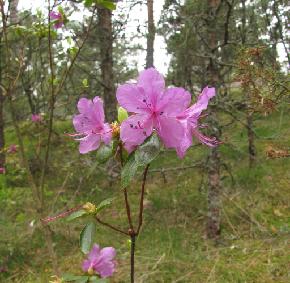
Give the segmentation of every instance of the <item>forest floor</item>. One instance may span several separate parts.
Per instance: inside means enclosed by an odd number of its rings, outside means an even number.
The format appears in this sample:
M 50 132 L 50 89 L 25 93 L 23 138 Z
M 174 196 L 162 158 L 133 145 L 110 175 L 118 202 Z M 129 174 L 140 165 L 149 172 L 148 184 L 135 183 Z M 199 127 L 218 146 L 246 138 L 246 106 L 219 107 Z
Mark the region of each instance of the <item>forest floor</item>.
M 225 163 L 222 174 L 222 232 L 218 246 L 205 238 L 205 228 L 207 209 L 207 191 L 205 169 L 201 166 L 192 167 L 204 161 L 209 151 L 205 146 L 194 146 L 184 160 L 177 159 L 175 152 L 164 152 L 151 166 L 146 189 L 145 218 L 141 234 L 137 240 L 136 263 L 136 282 L 226 283 L 290 283 L 290 158 L 267 158 L 266 151 L 270 149 L 289 150 L 290 139 L 289 112 L 286 107 L 268 116 L 256 116 L 255 127 L 258 156 L 255 168 L 249 168 L 248 164 L 246 128 L 236 122 L 224 130 L 224 144 L 219 147 Z M 53 275 L 38 222 L 35 217 L 34 206 L 30 189 L 26 184 L 25 175 L 19 164 L 18 155 L 8 156 L 8 174 L 0 176 L 0 282 L 6 283 L 15 282 L 49 282 Z M 103 211 L 101 217 L 105 220 L 112 221 L 122 227 L 127 227 L 122 195 L 118 185 L 118 179 L 108 180 L 104 166 L 95 162 L 95 152 L 81 157 L 77 149 L 77 143 L 62 134 L 71 131 L 70 122 L 58 122 L 53 140 L 52 162 L 48 174 L 49 183 L 45 190 L 48 214 L 55 214 L 88 201 L 96 203 L 109 197 L 117 197 L 112 207 Z M 83 257 L 78 248 L 78 235 L 85 223 L 83 219 L 73 223 L 62 220 L 51 223 L 54 234 L 54 242 L 61 271 L 80 274 Z M 118 269 L 111 282 L 128 282 L 129 262 L 129 247 L 127 238 L 113 233 L 105 227 L 98 226 L 96 242 L 103 246 L 114 246 L 117 250 Z M 33 172 L 38 175 L 39 161 L 36 157 L 43 134 L 43 128 L 27 122 L 22 128 L 27 134 L 26 142 Z M 129 189 L 134 219 L 137 221 L 138 197 L 141 176 Z M 12 128 L 6 131 L 7 144 L 16 143 Z M 231 121 L 229 117 L 223 117 L 221 121 L 225 124 Z M 157 170 L 161 168 L 172 168 L 162 173 Z

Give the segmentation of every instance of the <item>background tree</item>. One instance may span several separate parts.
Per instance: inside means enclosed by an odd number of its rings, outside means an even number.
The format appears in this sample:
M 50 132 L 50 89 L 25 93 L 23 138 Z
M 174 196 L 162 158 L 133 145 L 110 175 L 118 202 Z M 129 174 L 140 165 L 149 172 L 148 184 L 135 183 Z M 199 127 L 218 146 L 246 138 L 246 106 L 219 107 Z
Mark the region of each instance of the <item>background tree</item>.
M 147 40 L 147 44 L 146 63 L 146 68 L 149 68 L 154 66 L 154 44 L 155 34 L 154 15 L 154 9 L 153 5 L 154 1 L 152 0 L 147 0 L 147 15 L 148 13 L 147 21 L 148 29 Z

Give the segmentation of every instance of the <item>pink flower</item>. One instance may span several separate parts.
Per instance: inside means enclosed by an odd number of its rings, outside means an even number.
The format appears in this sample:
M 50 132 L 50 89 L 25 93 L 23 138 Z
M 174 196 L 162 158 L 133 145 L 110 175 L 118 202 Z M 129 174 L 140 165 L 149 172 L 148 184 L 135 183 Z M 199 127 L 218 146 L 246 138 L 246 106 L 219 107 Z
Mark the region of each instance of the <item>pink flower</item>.
M 5 174 L 6 173 L 6 169 L 4 167 L 0 167 L 0 174 Z
M 54 28 L 57 29 L 61 28 L 64 24 L 63 15 L 59 12 L 52 11 L 49 13 L 50 19 L 54 21 Z
M 31 117 L 32 122 L 35 122 L 36 123 L 41 121 L 42 119 L 41 115 L 39 114 L 32 114 Z
M 13 144 L 11 145 L 10 145 L 7 151 L 9 153 L 16 153 L 17 151 L 17 145 Z
M 73 123 L 74 127 L 77 132 L 76 136 L 83 136 L 77 139 L 80 143 L 79 149 L 80 153 L 84 154 L 97 149 L 103 141 L 105 144 L 109 144 L 112 138 L 112 130 L 109 124 L 104 122 L 105 117 L 104 114 L 103 103 L 101 99 L 97 96 L 92 100 L 90 100 L 85 98 L 81 98 L 78 102 L 77 106 L 80 113 L 73 118 Z
M 221 143 L 214 138 L 207 137 L 197 130 L 205 126 L 199 125 L 198 121 L 201 116 L 203 110 L 207 109 L 208 103 L 211 98 L 215 96 L 215 88 L 205 87 L 202 92 L 199 96 L 196 103 L 189 108 L 185 110 L 183 114 L 179 116 L 179 119 L 185 123 L 187 129 L 186 132 L 186 137 L 183 141 L 181 145 L 178 149 L 179 156 L 184 156 L 186 151 L 192 144 L 192 136 L 194 136 L 202 143 L 208 146 L 213 147 L 218 145 Z
M 165 82 L 163 77 L 155 68 L 150 68 L 140 73 L 136 84 L 129 83 L 119 86 L 117 90 L 117 99 L 120 105 L 128 111 L 135 114 L 124 121 L 121 125 L 121 131 L 120 136 L 125 148 L 130 152 L 145 141 L 144 140 L 152 134 L 153 130 L 155 130 L 167 148 L 172 148 L 179 149 L 186 135 L 186 127 L 184 122 L 176 117 L 181 114 L 186 110 L 190 103 L 191 99 L 191 94 L 182 88 L 173 87 L 165 89 Z
M 106 247 L 102 249 L 98 246 L 100 245 L 95 244 L 92 249 L 90 253 L 88 255 L 88 259 L 84 260 L 82 267 L 83 271 L 88 273 L 92 275 L 92 274 L 96 273 L 97 274 L 102 278 L 104 278 L 112 276 L 115 270 L 116 264 L 114 258 L 116 255 L 116 250 L 112 247 Z

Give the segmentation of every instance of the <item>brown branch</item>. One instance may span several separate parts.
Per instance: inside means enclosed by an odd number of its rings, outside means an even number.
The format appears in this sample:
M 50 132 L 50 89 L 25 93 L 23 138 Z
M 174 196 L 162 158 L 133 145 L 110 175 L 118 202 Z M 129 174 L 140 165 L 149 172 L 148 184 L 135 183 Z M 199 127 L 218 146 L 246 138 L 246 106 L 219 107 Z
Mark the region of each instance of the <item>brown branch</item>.
M 127 188 L 125 187 L 123 190 L 124 197 L 126 210 L 128 221 L 129 227 L 131 234 L 134 230 L 134 227 L 132 221 L 130 205 L 129 203 L 128 196 Z M 123 147 L 121 141 L 119 144 L 119 151 L 120 157 L 121 167 L 123 167 Z
M 89 25 L 84 39 L 82 43 L 74 57 L 71 62 L 70 66 L 66 70 L 57 89 L 54 88 L 54 75 L 53 60 L 52 47 L 50 18 L 49 14 L 51 9 L 48 9 L 48 19 L 49 23 L 48 44 L 49 58 L 49 62 L 51 74 L 51 86 L 50 105 L 50 109 L 48 127 L 47 145 L 45 155 L 44 161 L 41 174 L 40 182 L 41 202 L 43 202 L 43 196 L 45 176 L 46 174 L 50 149 L 51 138 L 53 130 L 53 125 L 54 107 L 57 96 L 61 90 L 74 64 L 84 45 L 88 37 L 93 21 L 93 17 L 96 9 L 93 10 Z
M 128 221 L 130 230 L 133 231 L 134 231 L 134 227 L 132 221 L 131 214 L 130 203 L 129 205 L 128 195 L 127 188 L 124 188 L 123 190 L 125 202 L 126 209 Z
M 121 229 L 118 228 L 113 226 L 113 225 L 110 224 L 103 221 L 96 216 L 95 218 L 97 222 L 111 229 L 127 236 L 129 236 L 129 233 L 121 230 Z
M 75 63 L 75 62 L 79 55 L 83 47 L 87 40 L 93 23 L 93 19 L 95 14 L 96 8 L 93 9 L 92 13 L 88 27 L 86 31 L 85 36 L 75 55 L 72 60 L 69 67 L 66 69 L 63 75 L 60 83 L 56 91 L 55 95 L 59 94 L 71 70 Z
M 136 235 L 138 235 L 140 231 L 143 221 L 143 217 L 144 203 L 144 199 L 145 187 L 147 175 L 150 164 L 148 164 L 145 169 L 143 175 L 142 185 L 140 201 L 139 219 L 138 227 L 137 230 Z
M 202 161 L 197 163 L 193 164 L 192 165 L 176 167 L 167 168 L 157 169 L 152 169 L 148 171 L 151 173 L 161 173 L 173 171 L 179 171 L 193 168 L 198 167 L 202 167 L 203 165 Z

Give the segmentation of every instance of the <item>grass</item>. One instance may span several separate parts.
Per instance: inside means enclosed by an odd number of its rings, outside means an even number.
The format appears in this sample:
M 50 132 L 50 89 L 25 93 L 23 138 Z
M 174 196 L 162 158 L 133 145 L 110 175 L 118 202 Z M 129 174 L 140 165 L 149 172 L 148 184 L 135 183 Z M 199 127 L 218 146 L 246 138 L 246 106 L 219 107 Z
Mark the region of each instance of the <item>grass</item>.
M 265 152 L 269 146 L 285 149 L 289 149 L 290 136 L 289 121 L 289 110 L 284 109 L 267 117 L 257 117 L 256 126 L 258 158 L 256 168 L 248 169 L 246 131 L 242 126 L 236 124 L 227 128 L 223 136 L 231 143 L 225 142 L 220 149 L 226 164 L 222 173 L 223 184 L 222 193 L 222 232 L 220 244 L 216 245 L 205 238 L 205 224 L 207 212 L 207 199 L 206 178 L 204 170 L 198 167 L 182 170 L 166 172 L 165 176 L 158 172 L 150 173 L 146 190 L 146 202 L 144 226 L 137 242 L 136 267 L 136 282 L 168 282 L 253 283 L 290 282 L 289 268 L 290 256 L 289 247 L 290 221 L 289 217 L 290 181 L 290 158 L 267 159 Z M 25 174 L 20 167 L 17 156 L 13 156 L 8 158 L 10 172 L 5 179 L 1 175 L 0 206 L 1 211 L 0 218 L 0 266 L 7 268 L 7 272 L 0 273 L 0 282 L 25 282 L 30 283 L 47 282 L 51 279 L 52 273 L 39 225 L 35 218 L 31 193 L 25 181 Z M 56 128 L 59 135 L 54 135 L 54 148 L 51 159 L 53 163 L 49 171 L 49 183 L 46 189 L 47 209 L 48 213 L 56 213 L 70 207 L 89 201 L 97 203 L 108 197 L 119 196 L 112 207 L 103 212 L 102 218 L 115 223 L 119 226 L 127 227 L 122 197 L 117 181 L 108 180 L 105 173 L 95 163 L 95 153 L 80 157 L 75 143 L 63 137 L 62 133 L 70 130 L 67 123 L 58 123 Z M 55 245 L 58 255 L 60 267 L 63 272 L 80 273 L 80 264 L 83 257 L 78 249 L 78 235 L 85 222 L 80 220 L 72 224 L 63 221 L 52 223 Z M 107 228 L 98 226 L 96 241 L 103 246 L 114 245 L 118 252 L 118 270 L 111 282 L 128 282 L 129 260 L 129 247 L 127 238 L 113 234 Z M 171 152 L 163 154 L 152 165 L 151 169 L 187 166 L 204 159 L 208 151 L 205 147 L 197 146 L 192 148 L 186 158 L 181 161 Z M 138 192 L 140 188 L 140 177 L 130 188 L 130 196 L 134 219 L 137 219 Z M 35 174 L 37 174 L 37 160 L 33 159 L 34 146 L 39 143 L 39 139 L 30 140 L 28 136 L 25 141 L 29 149 L 31 163 L 35 162 Z M 7 139 L 10 143 L 15 141 L 13 131 L 7 130 Z

